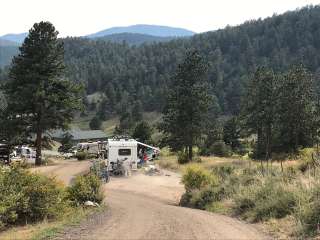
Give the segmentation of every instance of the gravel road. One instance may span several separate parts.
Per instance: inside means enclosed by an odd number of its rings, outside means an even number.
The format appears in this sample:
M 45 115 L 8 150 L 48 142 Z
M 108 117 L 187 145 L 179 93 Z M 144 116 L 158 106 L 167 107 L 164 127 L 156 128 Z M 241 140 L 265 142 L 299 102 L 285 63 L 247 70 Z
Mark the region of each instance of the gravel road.
M 59 235 L 56 239 L 165 239 L 267 239 L 268 237 L 251 225 L 229 217 L 194 209 L 185 208 L 177 206 L 178 201 L 183 191 L 183 187 L 180 183 L 180 175 L 173 173 L 164 171 L 161 175 L 150 176 L 141 172 L 136 173 L 129 177 L 113 178 L 104 187 L 106 198 L 107 210 L 92 217 L 84 221 L 80 225 L 68 229 Z M 69 164 L 63 166 L 63 171 L 59 170 L 55 172 L 59 178 L 66 182 L 69 175 L 73 175 L 76 168 L 75 163 Z

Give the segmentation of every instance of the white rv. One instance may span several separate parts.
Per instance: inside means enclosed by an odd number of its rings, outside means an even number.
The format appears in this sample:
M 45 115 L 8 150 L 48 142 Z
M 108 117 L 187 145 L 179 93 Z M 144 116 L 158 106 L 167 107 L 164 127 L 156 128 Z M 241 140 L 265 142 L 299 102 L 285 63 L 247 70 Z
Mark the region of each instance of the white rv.
M 15 147 L 12 156 L 13 156 L 12 160 L 15 161 L 19 161 L 23 159 L 28 163 L 35 163 L 36 155 L 36 151 L 29 147 L 25 146 L 18 146 L 20 147 Z
M 137 169 L 138 160 L 137 151 L 137 141 L 133 139 L 108 139 L 107 145 L 106 148 L 107 152 L 106 157 L 107 155 L 108 166 L 111 167 L 119 163 L 128 163 L 131 167 L 132 171 Z
M 144 161 L 142 157 L 138 158 L 138 145 L 146 149 L 151 149 L 153 154 L 147 157 L 147 153 L 145 153 L 146 157 L 146 161 L 151 160 L 154 156 L 159 155 L 160 149 L 137 141 L 133 139 L 125 138 L 115 138 L 110 140 L 109 138 L 105 145 L 104 141 L 103 143 L 105 148 L 105 156 L 107 159 L 108 170 L 112 171 L 122 164 L 128 169 L 136 170 L 138 166 L 139 161 Z

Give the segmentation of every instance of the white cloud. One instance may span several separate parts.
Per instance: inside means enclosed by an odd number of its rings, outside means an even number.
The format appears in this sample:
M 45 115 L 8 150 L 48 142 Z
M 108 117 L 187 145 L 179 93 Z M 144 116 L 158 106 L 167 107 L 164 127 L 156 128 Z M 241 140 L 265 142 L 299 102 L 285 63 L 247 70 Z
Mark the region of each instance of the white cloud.
M 255 0 L 159 0 L 63 0 L 0 0 L 0 35 L 12 32 L 14 33 L 25 32 L 36 22 L 43 20 L 48 20 L 52 22 L 63 36 L 71 35 L 74 36 L 79 36 L 95 32 L 107 28 L 115 26 L 123 26 L 142 23 L 145 24 L 153 24 L 183 27 L 198 32 L 206 31 L 224 27 L 227 25 L 236 25 L 250 19 L 263 18 L 270 16 L 274 13 L 280 13 L 310 4 L 320 4 L 320 0 L 265 0 L 263 1 Z

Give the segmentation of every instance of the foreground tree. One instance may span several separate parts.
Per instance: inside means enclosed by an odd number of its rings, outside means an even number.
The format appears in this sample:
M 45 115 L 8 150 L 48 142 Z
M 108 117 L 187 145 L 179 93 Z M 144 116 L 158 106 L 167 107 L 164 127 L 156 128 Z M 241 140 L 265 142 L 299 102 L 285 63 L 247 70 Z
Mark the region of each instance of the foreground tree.
M 20 53 L 13 60 L 9 75 L 10 80 L 5 84 L 4 89 L 8 104 L 8 110 L 12 120 L 19 119 L 18 124 L 24 126 L 25 131 L 36 134 L 36 139 L 35 143 L 36 149 L 36 165 L 41 165 L 41 149 L 43 133 L 47 130 L 61 128 L 66 128 L 68 123 L 72 120 L 74 111 L 81 108 L 81 87 L 73 84 L 69 81 L 62 78 L 64 70 L 64 50 L 62 42 L 58 41 L 57 37 L 58 33 L 50 22 L 41 22 L 34 24 L 20 49 Z
M 197 144 L 205 130 L 206 123 L 208 119 L 208 110 L 211 98 L 208 93 L 207 78 L 207 64 L 203 59 L 195 50 L 187 53 L 186 59 L 178 66 L 178 70 L 173 79 L 171 90 L 169 92 L 167 100 L 167 104 L 163 112 L 163 120 L 159 127 L 159 128 L 164 134 L 164 142 L 169 145 L 172 150 L 183 150 L 188 156 L 188 160 L 191 161 L 193 157 L 192 147 Z

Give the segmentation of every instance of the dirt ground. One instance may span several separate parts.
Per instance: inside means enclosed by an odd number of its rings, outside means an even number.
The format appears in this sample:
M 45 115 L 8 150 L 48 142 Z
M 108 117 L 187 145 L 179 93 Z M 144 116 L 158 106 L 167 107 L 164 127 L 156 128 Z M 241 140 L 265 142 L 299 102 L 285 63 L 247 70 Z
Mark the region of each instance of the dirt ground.
M 91 165 L 91 162 L 87 161 L 78 161 L 75 159 L 66 160 L 58 159 L 54 164 L 54 165 L 47 166 L 35 167 L 30 169 L 31 172 L 36 172 L 55 177 L 66 185 L 70 184 L 73 178 L 78 175 L 85 172 L 88 172 Z
M 203 211 L 194 209 L 185 208 L 177 206 L 180 197 L 184 190 L 180 182 L 180 175 L 172 172 L 162 171 L 160 175 L 147 175 L 141 171 L 134 173 L 129 177 L 112 177 L 110 182 L 104 185 L 104 189 L 106 197 L 107 210 L 93 216 L 76 226 L 68 229 L 58 235 L 56 239 L 266 239 L 269 238 L 253 226 L 232 218 Z M 58 178 L 67 183 L 71 180 L 73 176 L 82 171 L 89 166 L 90 162 L 69 162 L 60 166 L 38 168 L 38 171 L 48 174 L 56 174 Z

